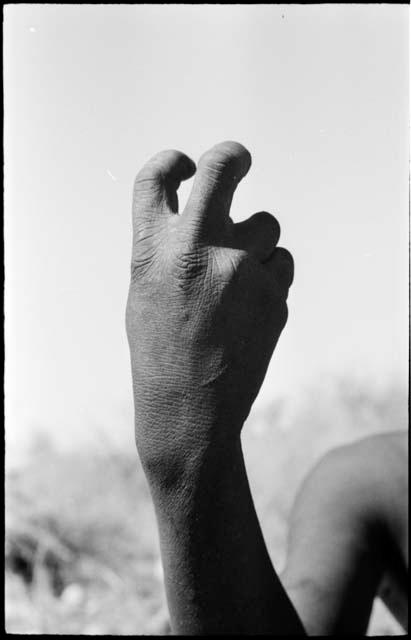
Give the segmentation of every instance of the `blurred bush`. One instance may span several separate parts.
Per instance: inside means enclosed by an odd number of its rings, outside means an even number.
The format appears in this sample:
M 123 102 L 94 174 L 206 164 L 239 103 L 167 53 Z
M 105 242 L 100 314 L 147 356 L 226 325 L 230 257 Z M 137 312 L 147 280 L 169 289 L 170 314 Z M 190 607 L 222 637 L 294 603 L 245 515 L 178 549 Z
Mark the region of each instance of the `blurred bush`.
M 148 491 L 134 451 L 129 454 L 97 455 L 90 452 L 59 453 L 48 446 L 43 452 L 37 449 L 29 465 L 23 469 L 9 473 L 6 482 L 6 614 L 8 631 L 17 633 L 130 634 L 158 632 L 167 630 L 167 619 L 153 512 Z
M 94 451 L 84 449 L 67 453 L 58 452 L 44 436 L 36 441 L 28 463 L 22 468 L 6 471 L 6 628 L 9 633 L 113 635 L 157 635 L 169 633 L 169 628 L 154 514 L 147 486 L 135 452 L 120 450 L 108 443 L 103 454 L 99 445 Z M 284 563 L 287 516 L 295 492 L 303 476 L 321 455 L 332 447 L 376 432 L 403 429 L 407 424 L 407 392 L 396 385 L 379 390 L 345 379 L 323 381 L 305 392 L 296 405 L 290 400 L 278 401 L 263 411 L 254 410 L 244 430 L 243 445 L 253 493 L 269 551 L 277 568 L 281 570 Z M 371 635 L 393 635 L 402 631 L 381 604 L 377 602 L 369 631 Z

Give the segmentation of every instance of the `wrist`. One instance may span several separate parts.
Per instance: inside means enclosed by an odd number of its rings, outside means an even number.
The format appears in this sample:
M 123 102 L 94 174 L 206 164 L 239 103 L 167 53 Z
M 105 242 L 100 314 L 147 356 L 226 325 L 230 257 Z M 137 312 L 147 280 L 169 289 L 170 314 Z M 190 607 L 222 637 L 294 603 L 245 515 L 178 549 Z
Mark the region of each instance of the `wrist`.
M 223 475 L 228 463 L 241 455 L 240 428 L 225 422 L 215 416 L 211 419 L 209 414 L 197 411 L 191 406 L 189 410 L 175 412 L 170 410 L 165 417 L 157 410 L 151 414 L 136 415 L 136 445 L 145 474 L 151 490 L 158 494 L 186 493 L 210 482 L 211 478 Z

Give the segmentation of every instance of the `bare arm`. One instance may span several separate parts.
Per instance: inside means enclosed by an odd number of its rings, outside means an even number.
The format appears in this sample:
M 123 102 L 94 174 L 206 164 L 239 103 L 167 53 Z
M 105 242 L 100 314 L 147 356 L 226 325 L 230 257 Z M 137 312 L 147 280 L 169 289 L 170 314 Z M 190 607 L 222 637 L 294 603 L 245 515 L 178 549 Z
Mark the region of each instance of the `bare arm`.
M 238 143 L 222 143 L 202 156 L 187 207 L 178 215 L 177 186 L 196 171 L 194 163 L 177 151 L 163 152 L 151 160 L 137 177 L 134 194 L 132 275 L 127 310 L 127 324 L 133 376 L 137 446 L 151 490 L 158 520 L 167 593 L 173 631 L 182 634 L 226 633 L 303 634 L 303 628 L 271 565 L 251 498 L 240 443 L 240 432 L 263 380 L 271 356 L 287 317 L 286 299 L 293 275 L 293 261 L 288 251 L 276 247 L 280 232 L 278 223 L 269 213 L 259 212 L 243 223 L 234 224 L 228 215 L 236 186 L 247 172 L 251 162 L 250 154 Z
M 406 601 L 407 571 L 405 557 L 401 558 L 406 546 L 403 530 L 407 522 L 407 463 L 405 457 L 395 455 L 399 447 L 404 449 L 405 433 L 367 438 L 351 445 L 336 449 L 326 456 L 310 474 L 299 492 L 291 517 L 287 565 L 282 577 L 283 583 L 301 618 L 309 635 L 366 634 L 374 598 L 380 593 L 380 584 L 391 584 L 391 593 L 401 594 L 394 601 L 406 604 L 393 612 L 402 625 L 407 626 Z
M 304 630 L 272 566 L 263 538 L 253 503 L 247 479 L 240 443 L 231 451 L 210 452 L 202 466 L 185 479 L 183 486 L 168 491 L 151 484 L 158 519 L 167 593 L 173 631 L 180 634 L 207 634 L 230 633 L 243 634 L 304 635 Z
M 235 188 L 250 166 L 250 154 L 237 143 L 222 143 L 202 157 L 187 207 L 178 215 L 178 184 L 195 173 L 194 163 L 177 151 L 164 152 L 153 158 L 136 178 L 133 209 L 133 248 L 132 273 L 127 310 L 127 325 L 133 377 L 137 447 L 150 485 L 158 521 L 167 591 L 173 631 L 184 634 L 220 633 L 301 634 L 331 634 L 338 632 L 364 633 L 382 574 L 391 563 L 384 553 L 394 547 L 399 518 L 392 517 L 393 496 L 380 481 L 382 474 L 368 463 L 371 458 L 363 448 L 332 454 L 309 478 L 296 504 L 292 521 L 289 558 L 283 580 L 294 609 L 271 564 L 252 501 L 240 445 L 240 432 L 263 380 L 270 359 L 287 318 L 286 298 L 293 276 L 293 261 L 287 250 L 275 248 L 279 238 L 279 225 L 273 217 L 262 211 L 241 224 L 234 224 L 228 215 Z M 376 457 L 383 469 L 387 458 Z

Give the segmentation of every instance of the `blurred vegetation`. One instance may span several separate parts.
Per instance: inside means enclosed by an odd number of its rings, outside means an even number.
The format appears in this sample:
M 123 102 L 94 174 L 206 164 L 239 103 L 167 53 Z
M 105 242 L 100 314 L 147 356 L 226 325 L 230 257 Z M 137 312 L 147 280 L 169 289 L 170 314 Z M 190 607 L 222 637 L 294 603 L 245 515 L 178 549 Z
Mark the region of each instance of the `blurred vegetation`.
M 154 514 L 149 493 L 135 450 L 128 451 L 107 444 L 103 454 L 99 445 L 94 451 L 82 449 L 64 453 L 55 449 L 45 436 L 40 435 L 35 442 L 28 462 L 23 467 L 6 470 L 6 628 L 9 633 L 113 635 L 153 635 L 168 634 L 169 630 Z M 380 389 L 342 379 L 322 382 L 306 390 L 296 407 L 290 400 L 278 401 L 263 411 L 253 412 L 244 430 L 243 443 L 253 493 L 268 547 L 276 567 L 281 570 L 284 560 L 287 514 L 297 487 L 307 471 L 323 453 L 334 446 L 378 432 L 407 428 L 407 392 L 397 386 Z M 394 635 L 403 632 L 381 604 L 377 602 L 370 626 L 369 635 Z

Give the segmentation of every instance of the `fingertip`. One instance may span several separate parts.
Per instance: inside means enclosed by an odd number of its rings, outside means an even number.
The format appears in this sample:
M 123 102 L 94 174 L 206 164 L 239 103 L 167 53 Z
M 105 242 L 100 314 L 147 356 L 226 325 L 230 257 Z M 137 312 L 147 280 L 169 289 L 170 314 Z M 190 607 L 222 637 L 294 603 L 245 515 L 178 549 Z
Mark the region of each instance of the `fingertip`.
M 214 149 L 227 154 L 241 159 L 241 160 L 248 169 L 251 165 L 252 161 L 252 157 L 250 151 L 242 144 L 236 141 L 227 140 L 222 142 L 215 145 Z
M 204 153 L 201 157 L 198 164 L 199 168 L 205 169 L 210 168 L 219 172 L 220 175 L 225 175 L 241 180 L 248 172 L 251 166 L 252 160 L 251 154 L 242 144 L 235 141 L 226 140 L 215 145 Z
M 197 168 L 195 163 L 192 159 L 185 155 L 185 159 L 187 163 L 186 176 L 185 180 L 186 179 L 188 179 L 195 175 Z
M 250 216 L 247 220 L 234 224 L 233 229 L 233 233 L 234 241 L 237 247 L 245 249 L 263 263 L 267 262 L 272 254 L 276 246 L 280 236 L 280 225 L 276 218 L 271 214 L 266 211 L 260 211 Z
M 169 176 L 183 180 L 190 178 L 196 172 L 196 166 L 193 160 L 184 153 L 178 150 L 172 149 L 164 150 L 154 155 L 144 167 L 149 171 L 160 174 L 165 178 Z
M 169 154 L 170 161 L 169 159 L 170 174 L 177 177 L 181 182 L 190 178 L 195 174 L 196 170 L 196 165 L 194 161 L 187 155 L 180 151 L 170 150 L 164 153 Z
M 157 200 L 164 192 L 177 190 L 180 182 L 188 179 L 193 176 L 196 171 L 196 165 L 187 155 L 180 151 L 172 149 L 162 151 L 152 156 L 148 162 L 144 165 L 135 178 L 133 192 L 136 202 L 141 198 L 145 199 Z
M 280 224 L 276 217 L 270 213 L 266 211 L 259 211 L 251 216 L 250 220 L 253 220 L 253 222 L 263 228 L 270 237 L 271 241 L 274 247 L 279 240 L 281 232 Z

